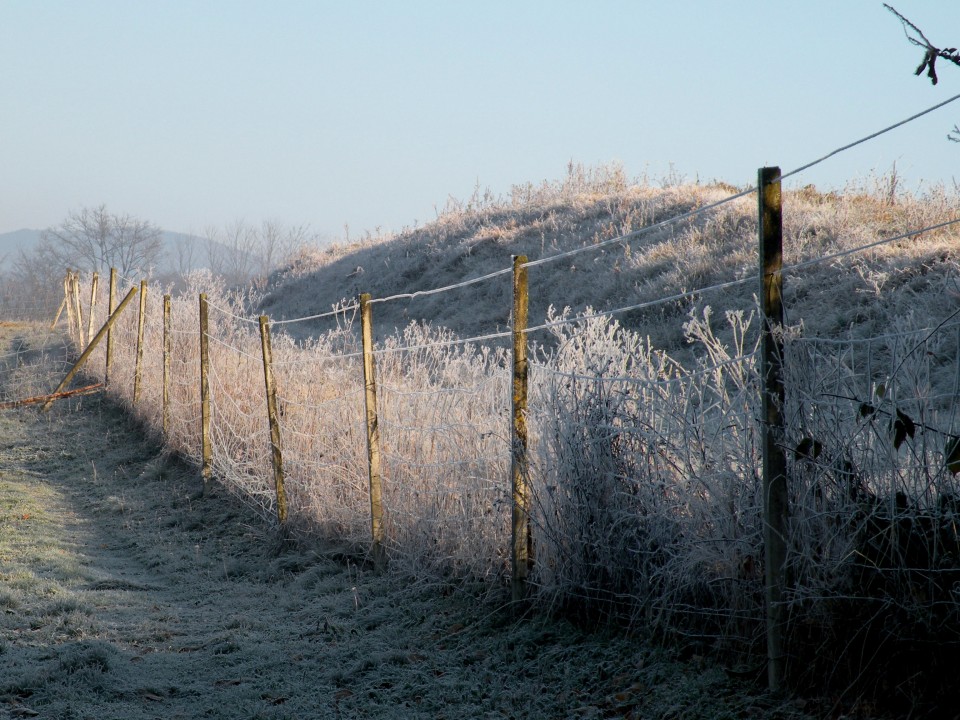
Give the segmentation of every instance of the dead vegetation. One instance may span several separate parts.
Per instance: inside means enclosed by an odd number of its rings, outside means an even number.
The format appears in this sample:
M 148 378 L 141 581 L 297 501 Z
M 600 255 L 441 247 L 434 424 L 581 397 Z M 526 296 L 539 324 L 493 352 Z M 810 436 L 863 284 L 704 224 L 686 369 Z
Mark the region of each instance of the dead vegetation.
M 430 226 L 301 259 L 270 286 L 259 307 L 279 321 L 340 309 L 328 318 L 283 325 L 274 350 L 288 478 L 291 532 L 307 542 L 333 542 L 360 556 L 369 546 L 362 384 L 351 298 L 360 289 L 380 298 L 459 283 L 509 267 L 510 255 L 561 259 L 531 267 L 531 324 L 561 321 L 536 332 L 531 408 L 536 602 L 569 618 L 612 620 L 698 655 L 719 657 L 752 673 L 763 660 L 763 625 L 756 350 L 756 209 L 748 197 L 619 242 L 619 236 L 726 198 L 729 186 L 630 185 L 612 168 L 592 174 L 573 167 L 564 182 L 517 188 L 510 198 L 477 198 L 451 207 Z M 948 499 L 957 495 L 954 467 L 957 371 L 956 308 L 942 301 L 957 290 L 956 230 L 914 231 L 954 219 L 957 194 L 940 187 L 915 195 L 901 191 L 895 175 L 837 193 L 798 188 L 785 197 L 789 468 L 791 493 L 789 610 L 796 686 L 820 693 L 825 675 L 831 704 L 879 700 L 895 711 L 922 702 L 953 702 L 936 673 L 898 678 L 925 639 L 936 637 L 953 590 L 930 582 L 931 572 L 949 578 L 956 561 L 939 527 L 952 527 Z M 503 330 L 509 320 L 508 274 L 449 293 L 393 300 L 376 306 L 388 552 L 397 575 L 428 582 L 481 583 L 496 590 L 507 576 L 509 532 L 509 381 L 500 344 L 456 339 Z M 248 302 L 199 275 L 189 293 L 174 301 L 174 421 L 165 444 L 186 458 L 198 459 L 196 290 L 212 297 L 215 470 L 223 486 L 268 518 L 273 504 L 259 350 Z M 114 394 L 151 429 L 160 426 L 159 353 L 149 353 L 143 402 L 132 408 L 133 318 L 120 328 Z M 147 347 L 160 347 L 157 298 L 149 309 Z M 644 306 L 610 318 L 586 316 L 627 306 Z
M 72 718 L 323 718 L 764 717 L 802 720 L 801 705 L 770 697 L 710 658 L 664 651 L 649 643 L 644 633 L 603 625 L 586 628 L 539 613 L 514 615 L 490 583 L 410 578 L 409 574 L 377 575 L 354 557 L 325 544 L 298 545 L 278 538 L 273 528 L 222 488 L 201 498 L 196 468 L 183 464 L 132 426 L 125 411 L 102 397 L 63 400 L 48 416 L 26 407 L 0 414 L 0 718 Z M 31 333 L 22 327 L 20 341 L 32 346 Z

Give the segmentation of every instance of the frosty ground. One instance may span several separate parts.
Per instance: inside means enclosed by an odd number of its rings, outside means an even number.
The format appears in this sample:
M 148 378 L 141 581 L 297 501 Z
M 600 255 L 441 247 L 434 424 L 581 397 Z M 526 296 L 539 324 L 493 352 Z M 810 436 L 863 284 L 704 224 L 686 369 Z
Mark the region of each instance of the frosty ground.
M 61 401 L 47 414 L 33 406 L 0 410 L 0 718 L 562 718 L 801 718 L 804 702 L 771 699 L 760 687 L 711 659 L 655 647 L 639 628 L 583 627 L 539 610 L 518 613 L 506 607 L 504 590 L 485 584 L 417 582 L 390 572 L 381 575 L 334 549 L 282 541 L 275 530 L 222 488 L 204 495 L 197 470 L 170 457 L 106 398 L 91 396 Z M 3 357 L 12 358 L 0 374 L 6 398 L 48 388 L 62 368 L 56 337 L 26 326 L 5 324 L 0 329 Z

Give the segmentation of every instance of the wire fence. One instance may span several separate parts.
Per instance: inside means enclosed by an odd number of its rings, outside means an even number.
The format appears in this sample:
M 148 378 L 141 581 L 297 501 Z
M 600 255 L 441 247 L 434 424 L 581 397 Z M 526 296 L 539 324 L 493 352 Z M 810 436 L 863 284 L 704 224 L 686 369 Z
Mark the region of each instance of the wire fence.
M 537 565 L 530 581 L 546 597 L 609 608 L 619 603 L 646 608 L 656 622 L 682 632 L 711 633 L 733 646 L 753 648 L 762 638 L 762 603 L 757 595 L 762 514 L 758 480 L 759 384 L 756 321 L 736 313 L 729 318 L 738 347 L 719 341 L 709 315 L 691 320 L 687 331 L 703 350 L 697 367 L 683 367 L 610 319 L 616 311 L 552 319 L 529 330 L 552 333 L 556 350 L 531 362 L 531 398 L 527 413 L 531 437 L 532 522 Z M 459 339 L 446 331 L 413 325 L 374 348 L 387 554 L 411 570 L 505 579 L 510 561 L 510 354 L 477 338 Z M 795 491 L 798 574 L 811 580 L 794 588 L 805 601 L 834 597 L 824 584 L 837 569 L 810 555 L 809 524 L 822 536 L 830 502 L 845 502 L 844 512 L 853 513 L 861 494 L 883 500 L 903 495 L 917 511 L 935 508 L 954 482 L 943 458 L 958 431 L 955 405 L 960 321 L 953 317 L 931 327 L 904 327 L 873 339 L 821 339 L 788 334 L 786 346 L 788 437 L 792 474 L 805 480 Z M 306 348 L 279 334 L 273 350 L 290 524 L 361 551 L 369 547 L 370 529 L 362 352 L 349 321 Z M 232 311 L 212 312 L 210 326 L 211 442 L 215 474 L 269 518 L 275 511 L 260 340 L 249 320 Z M 172 302 L 167 445 L 198 463 L 202 457 L 197 376 L 199 331 L 194 300 L 180 297 Z M 149 425 L 158 428 L 163 413 L 160 299 L 148 299 L 143 376 L 151 378 L 135 405 L 131 381 L 137 360 L 137 317 L 130 313 L 117 322 L 111 389 Z M 907 465 L 901 453 L 882 452 L 884 421 L 900 413 L 920 428 L 908 440 L 924 440 Z M 849 557 L 851 537 L 834 527 L 836 562 Z M 106 319 L 106 299 L 96 303 L 97 324 Z M 838 462 L 844 466 L 855 480 L 838 477 Z M 862 406 L 872 403 L 877 409 L 864 417 Z M 946 384 L 953 392 L 931 393 Z
M 705 638 L 731 652 L 757 655 L 764 636 L 760 333 L 758 319 L 747 313 L 729 313 L 723 341 L 708 313 L 690 316 L 685 333 L 700 352 L 695 366 L 682 365 L 615 321 L 617 315 L 758 281 L 740 277 L 599 313 L 551 316 L 516 334 L 546 333 L 554 342 L 530 361 L 527 424 L 533 564 L 528 583 L 545 602 L 630 616 L 671 637 Z M 517 402 L 511 354 L 489 342 L 514 335 L 505 331 L 461 339 L 448 331 L 415 324 L 369 349 L 362 346 L 352 325 L 363 302 L 300 318 L 270 322 L 274 326 L 323 318 L 335 320 L 336 328 L 305 344 L 281 334 L 273 338 L 272 358 L 289 530 L 326 538 L 363 553 L 379 541 L 371 487 L 376 473 L 384 511 L 381 533 L 388 560 L 414 573 L 483 578 L 500 584 L 510 576 L 516 501 L 510 478 L 519 450 L 509 421 Z M 788 461 L 790 516 L 787 563 L 793 671 L 799 675 L 824 670 L 813 628 L 832 637 L 843 635 L 844 613 L 881 604 L 934 631 L 960 612 L 949 605 L 960 576 L 960 540 L 948 531 L 960 513 L 960 430 L 956 404 L 960 383 L 960 319 L 947 311 L 931 325 L 904 320 L 889 333 L 868 338 L 807 338 L 797 324 L 783 330 L 785 383 L 783 448 Z M 256 321 L 237 310 L 227 293 L 210 295 L 210 435 L 202 435 L 198 315 L 195 297 L 173 297 L 167 333 L 159 297 L 148 297 L 143 352 L 138 352 L 138 316 L 129 311 L 115 321 L 108 389 L 159 434 L 170 449 L 200 464 L 209 442 L 215 474 L 223 484 L 272 519 L 280 496 L 264 387 L 266 359 Z M 951 219 L 783 268 L 784 275 L 957 223 Z M 511 273 L 507 269 L 443 287 L 369 300 L 369 305 L 450 292 Z M 659 224 L 701 215 L 756 191 L 753 187 Z M 860 626 L 848 645 L 866 653 L 879 632 Z M 87 365 L 93 377 L 107 379 L 106 349 L 100 345 Z M 106 322 L 109 300 L 103 287 L 91 311 L 95 327 Z M 575 252 L 639 238 L 647 228 Z M 518 264 L 527 272 L 571 253 Z M 369 425 L 371 384 L 376 387 L 375 434 Z M 138 398 L 131 380 L 139 373 L 146 381 Z M 375 361 L 374 378 L 364 378 L 364 361 Z M 371 445 L 374 434 L 379 444 L 376 471 Z

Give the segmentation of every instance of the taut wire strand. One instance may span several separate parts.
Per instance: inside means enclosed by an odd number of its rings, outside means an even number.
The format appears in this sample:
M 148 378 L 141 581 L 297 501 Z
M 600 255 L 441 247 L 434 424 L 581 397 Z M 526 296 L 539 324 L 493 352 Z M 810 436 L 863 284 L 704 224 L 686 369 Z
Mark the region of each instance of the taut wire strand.
M 784 266 L 781 271 L 785 272 L 802 268 L 823 262 L 851 255 L 889 243 L 904 239 L 960 223 L 960 217 L 920 229 L 913 230 L 894 236 L 878 240 L 871 243 L 835 253 Z
M 372 298 L 369 304 L 376 304 L 401 299 L 412 299 L 418 297 L 427 296 L 461 288 L 500 276 L 508 274 L 512 272 L 512 268 L 507 268 L 489 274 L 440 288 L 398 294 L 383 298 Z
M 237 315 L 230 311 L 215 305 L 208 300 L 207 305 L 209 308 L 214 309 L 223 314 L 231 317 L 237 320 L 253 324 L 258 324 L 258 320 Z
M 820 158 L 781 175 L 781 180 L 800 173 L 817 165 L 834 156 L 909 123 L 921 117 L 960 99 L 960 93 L 909 117 L 885 128 L 834 150 Z
M 577 248 L 540 259 L 526 262 L 523 267 L 527 268 L 549 263 L 585 252 L 602 248 L 609 245 L 634 239 L 648 233 L 717 208 L 728 203 L 751 194 L 757 190 L 756 186 L 752 186 L 740 192 L 713 203 L 708 204 L 666 219 L 656 223 L 616 237 L 587 246 Z
M 359 305 L 355 303 L 345 307 L 319 314 L 282 320 L 270 320 L 270 325 L 281 325 L 299 322 L 326 318 L 351 312 L 359 309 Z

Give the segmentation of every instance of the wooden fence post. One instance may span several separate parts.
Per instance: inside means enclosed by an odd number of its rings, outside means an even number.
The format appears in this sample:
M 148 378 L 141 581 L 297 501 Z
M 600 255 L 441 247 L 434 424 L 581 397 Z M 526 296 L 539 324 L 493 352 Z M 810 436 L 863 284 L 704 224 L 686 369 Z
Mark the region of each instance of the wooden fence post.
M 50 329 L 53 330 L 57 324 L 67 304 L 66 297 L 61 303 L 53 321 L 50 326 Z
M 50 400 L 42 407 L 44 411 L 48 410 L 52 403 L 55 396 L 62 392 L 84 364 L 104 335 L 108 333 L 110 328 L 119 316 L 122 311 L 130 302 L 138 289 L 134 287 L 110 316 L 97 334 L 88 345 L 79 358 L 52 395 Z
M 114 339 L 112 334 L 112 330 L 108 330 L 106 347 L 105 370 L 105 385 L 109 385 L 114 343 Z M 112 316 L 116 307 L 116 269 L 111 267 L 109 279 L 108 315 Z
M 95 271 L 92 276 L 91 285 L 91 290 L 88 317 L 87 334 L 87 338 L 93 338 L 93 330 L 94 316 L 98 289 L 99 275 Z
M 172 344 L 171 321 L 171 296 L 166 293 L 163 297 L 163 377 L 162 400 L 162 431 L 164 436 L 168 436 L 169 428 L 169 407 L 170 385 L 170 365 Z
M 72 295 L 72 270 L 68 269 L 63 281 L 64 289 L 64 300 L 67 311 L 67 319 L 69 334 L 72 341 L 76 336 L 76 331 L 77 323 L 75 315 L 75 308 Z
M 511 459 L 512 487 L 512 536 L 511 541 L 512 581 L 512 597 L 515 602 L 524 598 L 527 591 L 527 579 L 533 563 L 533 549 L 529 510 L 527 438 L 526 418 L 528 391 L 528 371 L 526 330 L 528 319 L 528 273 L 524 265 L 527 261 L 527 256 L 514 256 L 513 261 L 513 371 L 512 394 L 512 446 Z
M 782 637 L 785 617 L 782 601 L 785 587 L 785 574 L 788 506 L 783 406 L 785 393 L 782 371 L 783 355 L 782 329 L 783 323 L 782 288 L 782 206 L 780 168 L 761 168 L 758 173 L 759 215 L 759 249 L 763 319 L 761 342 L 762 413 L 764 425 L 762 439 L 762 474 L 764 506 L 765 587 L 768 670 L 768 685 L 772 691 L 779 690 L 783 681 L 785 656 Z
M 287 514 L 287 503 L 285 493 L 280 429 L 275 386 L 272 370 L 272 352 L 269 325 L 269 319 L 265 316 L 260 316 L 259 321 L 263 361 L 264 376 L 270 432 L 277 508 L 277 518 L 281 526 L 285 525 Z
M 71 287 L 74 306 L 77 329 L 78 342 L 81 350 L 86 346 L 87 342 L 84 332 L 81 301 L 80 296 L 80 288 L 79 271 L 71 274 Z
M 68 306 L 68 297 L 66 291 L 66 280 L 64 280 L 64 298 L 58 309 L 54 319 L 50 325 L 50 329 L 53 330 L 58 322 L 64 310 L 67 309 L 68 315 L 68 326 L 69 324 L 69 318 L 70 312 Z
M 382 493 L 380 469 L 380 455 L 375 362 L 373 349 L 372 313 L 370 303 L 371 297 L 369 293 L 360 294 L 360 303 L 365 391 L 366 424 L 367 430 L 369 489 L 371 508 L 372 553 L 375 566 L 381 568 L 385 562 Z
M 138 403 L 142 384 L 142 370 L 144 347 L 144 337 L 146 314 L 147 280 L 141 280 L 140 289 L 140 296 L 137 339 L 134 385 L 133 402 L 134 407 Z
M 209 380 L 208 374 L 209 366 L 208 313 L 207 297 L 205 293 L 199 294 L 200 346 L 201 426 L 202 461 L 201 471 L 205 493 L 209 493 L 212 476 L 212 448 L 210 438 L 210 403 Z

